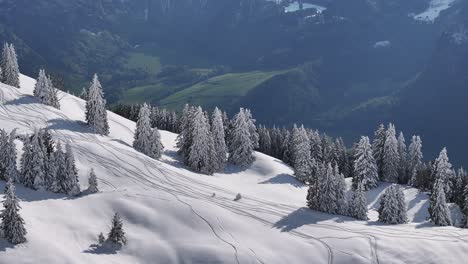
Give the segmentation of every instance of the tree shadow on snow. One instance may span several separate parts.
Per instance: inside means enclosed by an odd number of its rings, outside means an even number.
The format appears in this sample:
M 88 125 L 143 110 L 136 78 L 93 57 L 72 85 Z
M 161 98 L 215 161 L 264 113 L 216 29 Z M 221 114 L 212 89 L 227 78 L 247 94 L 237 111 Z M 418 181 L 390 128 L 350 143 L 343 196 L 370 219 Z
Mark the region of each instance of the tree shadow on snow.
M 64 194 L 55 193 L 43 190 L 35 190 L 28 188 L 24 187 L 22 184 L 16 183 L 15 182 L 16 196 L 22 201 L 29 202 L 49 200 L 71 200 L 79 198 L 82 195 L 71 197 Z M 2 193 L 5 188 L 6 182 L 4 181 L 0 181 L 0 192 Z
M 48 125 L 47 129 L 54 130 L 66 130 L 76 132 L 94 134 L 94 133 L 88 126 L 85 122 L 77 120 L 57 119 L 53 119 L 48 121 L 49 125 Z
M 10 243 L 3 239 L 0 239 L 0 252 L 3 252 L 7 250 L 8 249 L 14 249 L 15 247 L 14 245 Z
M 274 228 L 279 229 L 283 232 L 288 232 L 301 227 L 305 225 L 316 224 L 323 221 L 332 220 L 338 223 L 342 223 L 346 221 L 356 221 L 355 219 L 344 216 L 327 214 L 312 210 L 306 207 L 302 207 L 284 217 L 273 225 Z
M 288 174 L 280 174 L 273 177 L 259 183 L 260 184 L 288 184 L 293 186 L 297 188 L 304 187 L 305 185 L 297 180 L 297 179 Z
M 121 247 L 122 246 L 107 244 L 109 243 L 106 243 L 102 244 L 91 244 L 88 249 L 84 250 L 83 253 L 94 254 L 102 254 L 109 255 L 116 254 L 120 251 Z
M 22 96 L 20 97 L 6 102 L 5 105 L 17 105 L 34 104 L 39 104 L 39 103 L 38 99 L 32 96 Z

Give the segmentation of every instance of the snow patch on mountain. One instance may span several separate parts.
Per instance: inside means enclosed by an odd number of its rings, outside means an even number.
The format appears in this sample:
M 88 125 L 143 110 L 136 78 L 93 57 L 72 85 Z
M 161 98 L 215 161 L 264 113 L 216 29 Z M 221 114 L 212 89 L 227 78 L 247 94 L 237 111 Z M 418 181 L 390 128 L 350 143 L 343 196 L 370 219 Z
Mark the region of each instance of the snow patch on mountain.
M 439 16 L 441 12 L 451 7 L 456 1 L 457 0 L 432 0 L 430 1 L 428 9 L 427 9 L 421 13 L 413 15 L 414 19 L 421 21 L 428 22 L 434 22 Z

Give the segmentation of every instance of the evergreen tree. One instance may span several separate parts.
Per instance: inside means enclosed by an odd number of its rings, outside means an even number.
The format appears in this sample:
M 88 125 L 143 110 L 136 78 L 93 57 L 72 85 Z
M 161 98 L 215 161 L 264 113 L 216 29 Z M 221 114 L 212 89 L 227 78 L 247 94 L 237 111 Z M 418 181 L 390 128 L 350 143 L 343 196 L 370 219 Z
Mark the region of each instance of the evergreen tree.
M 468 228 L 468 184 L 466 184 L 464 188 L 463 195 L 463 202 L 461 208 L 461 210 L 463 214 L 463 218 L 462 225 L 460 225 L 464 228 Z
M 164 148 L 164 147 L 161 141 L 161 136 L 159 131 L 156 127 L 152 129 L 152 135 L 150 145 L 151 152 L 147 155 L 155 159 L 160 159 L 162 155 Z
M 295 124 L 293 131 L 293 137 L 292 135 L 293 147 L 292 152 L 294 173 L 296 177 L 299 181 L 305 182 L 309 180 L 311 171 L 310 160 L 311 162 L 309 138 L 306 131 L 302 125 L 299 129 Z
M 2 63 L 1 65 L 3 77 L 2 82 L 8 85 L 15 87 L 20 88 L 20 82 L 19 78 L 20 74 L 19 69 L 16 52 L 14 46 L 11 44 L 5 43 L 4 46 L 2 56 Z
M 452 185 L 453 185 L 453 192 L 454 202 L 460 206 L 460 208 L 463 208 L 464 198 L 463 194 L 466 183 L 466 173 L 463 168 L 460 168 L 454 177 Z
M 358 184 L 358 185 L 353 195 L 350 206 L 350 210 L 349 215 L 359 220 L 368 220 L 367 213 L 367 200 L 364 193 L 362 184 Z
M 186 104 L 183 110 L 182 115 L 180 121 L 180 133 L 177 138 L 177 146 L 179 150 L 178 152 L 184 157 L 184 162 L 187 163 L 188 153 L 189 153 L 193 138 L 193 129 L 194 125 L 193 120 L 196 109 Z
M 33 95 L 37 97 L 42 101 L 45 96 L 46 92 L 48 88 L 47 86 L 49 85 L 47 76 L 44 69 L 40 69 L 36 84 L 35 85 L 33 92 Z
M 58 97 L 58 91 L 54 86 L 51 78 L 50 76 L 45 80 L 47 80 L 47 84 L 44 97 L 42 98 L 42 102 L 47 105 L 51 106 L 55 108 L 60 109 L 60 103 Z
M 109 135 L 109 126 L 107 118 L 106 103 L 101 85 L 96 74 L 95 73 L 92 84 L 88 90 L 88 99 L 86 102 L 86 120 L 89 126 L 97 133 L 103 135 Z
M 55 173 L 55 178 L 50 187 L 50 190 L 54 192 L 61 193 L 66 193 L 68 192 L 68 188 L 66 183 L 68 180 L 67 169 L 65 159 L 65 153 L 64 153 L 60 142 L 58 142 L 56 147 L 56 151 L 54 152 L 55 168 L 56 172 Z
M 344 175 L 347 178 L 350 174 L 350 166 L 348 154 L 343 139 L 340 137 L 336 139 L 335 144 L 335 150 L 337 158 L 339 169 Z
M 393 185 L 388 187 L 385 192 L 382 196 L 380 200 L 380 206 L 378 211 L 379 213 L 379 221 L 384 223 L 391 224 L 402 224 L 407 222 L 406 210 L 406 206 L 403 193 L 397 185 Z
M 403 184 L 407 184 L 409 182 L 408 167 L 408 156 L 405 138 L 403 133 L 401 131 L 398 138 L 398 145 L 399 163 L 398 167 L 399 183 Z
M 252 139 L 250 132 L 251 128 L 250 128 L 248 119 L 245 115 L 245 111 L 241 108 L 238 114 L 234 118 L 232 125 L 232 130 L 230 131 L 229 150 L 229 162 L 235 165 L 242 166 L 247 166 L 251 164 L 254 160 L 253 153 L 254 147 Z
M 86 88 L 87 87 L 83 87 L 80 95 L 79 96 L 80 98 L 86 101 L 88 100 L 88 92 Z
M 108 241 L 118 246 L 122 246 L 126 244 L 127 240 L 126 241 L 125 233 L 123 229 L 123 223 L 119 214 L 115 213 L 112 220 L 112 226 L 110 231 L 108 235 Z
M 222 112 L 216 107 L 214 111 L 212 116 L 212 120 L 211 133 L 213 137 L 214 149 L 214 157 L 215 161 L 214 163 L 215 167 L 215 171 L 223 171 L 226 161 L 227 152 L 227 148 L 225 140 L 225 131 L 223 121 Z
M 207 174 L 212 174 L 215 170 L 215 158 L 213 138 L 210 131 L 210 126 L 208 120 L 201 107 L 198 107 L 195 113 L 193 121 L 193 132 L 192 145 L 190 146 L 190 150 L 188 154 L 187 165 L 195 171 Z
M 334 184 L 337 210 L 336 211 L 337 214 L 343 215 L 347 215 L 348 213 L 348 203 L 346 197 L 346 185 L 345 178 L 343 174 L 339 172 L 339 167 L 335 165 L 334 172 Z
M 379 178 L 380 177 L 381 179 L 383 174 L 384 156 L 384 152 L 386 139 L 386 132 L 384 124 L 380 124 L 374 135 L 374 140 L 372 144 L 372 148 L 374 157 L 377 165 Z
M 318 131 L 310 131 L 309 135 L 311 150 L 311 157 L 314 159 L 318 162 L 320 161 L 324 161 L 322 154 L 323 154 L 322 147 L 322 145 L 320 135 Z
M 88 193 L 95 193 L 99 192 L 97 178 L 95 173 L 93 168 L 92 170 L 91 168 L 89 175 L 88 181 L 89 185 L 88 190 L 87 188 Z
M 444 188 L 444 183 L 443 178 L 438 178 L 436 181 L 432 192 L 429 210 L 430 215 L 432 222 L 436 225 L 443 226 L 447 226 L 451 225 L 450 212 L 446 202 L 446 198 Z
M 319 188 L 317 196 L 318 200 L 319 209 L 320 211 L 332 214 L 336 214 L 338 210 L 336 194 L 336 182 L 334 178 L 334 172 L 331 163 L 328 163 L 325 167 L 324 173 L 319 174 L 322 176 L 319 179 Z
M 45 186 L 45 182 L 46 170 L 44 150 L 40 138 L 39 131 L 36 130 L 31 138 L 25 140 L 23 148 L 22 164 L 22 168 L 21 172 L 22 176 L 22 183 L 27 187 L 32 188 L 36 190 L 43 188 Z
M 141 108 L 139 112 L 138 120 L 136 123 L 136 130 L 134 136 L 133 147 L 138 151 L 144 153 L 142 154 L 148 155 L 152 153 L 151 145 L 152 135 L 152 130 L 150 120 L 150 110 L 149 106 L 145 103 Z
M 0 154 L 0 177 L 5 180 L 13 179 L 13 181 L 18 180 L 18 175 L 16 157 L 17 157 L 16 148 L 14 141 L 16 136 L 16 130 L 12 130 L 9 136 L 4 130 L 0 130 L 0 147 L 3 151 Z
M 390 124 L 387 130 L 385 139 L 383 161 L 382 175 L 382 179 L 387 182 L 396 183 L 398 182 L 398 170 L 400 159 L 398 151 L 398 142 L 396 136 L 395 128 L 393 124 Z
M 3 203 L 4 210 L 0 213 L 0 217 L 2 221 L 1 226 L 1 230 L 4 238 L 9 242 L 14 244 L 18 244 L 26 242 L 26 237 L 27 232 L 24 226 L 24 219 L 20 216 L 19 211 L 21 208 L 19 204 L 18 200 L 15 194 L 15 187 L 11 178 L 7 183 L 5 189 L 5 199 Z
M 287 164 L 292 165 L 292 153 L 290 146 L 291 146 L 290 142 L 292 142 L 291 136 L 290 132 L 286 130 L 284 136 L 284 138 L 281 142 L 280 148 L 279 149 L 280 151 L 278 157 L 282 160 Z M 282 137 L 283 138 L 281 135 L 280 137 L 280 141 Z
M 411 176 L 410 181 L 410 185 L 415 186 L 416 181 L 416 177 L 423 164 L 422 142 L 420 137 L 418 136 L 413 136 L 412 139 L 408 152 L 408 172 L 409 172 Z
M 434 181 L 441 179 L 443 185 L 442 187 L 445 193 L 445 197 L 449 200 L 452 196 L 453 192 L 452 178 L 453 178 L 455 174 L 452 168 L 452 166 L 449 160 L 446 147 L 440 153 L 433 166 L 433 177 Z
M 249 131 L 249 132 L 252 143 L 253 148 L 256 149 L 259 147 L 259 135 L 255 124 L 256 120 L 254 119 L 253 118 L 251 111 L 248 109 L 243 109 L 244 113 L 248 125 Z
M 55 192 L 57 189 L 57 184 L 58 184 L 57 180 L 58 166 L 56 158 L 58 154 L 54 151 L 55 152 L 50 153 L 48 157 L 46 174 L 45 181 L 45 185 L 48 190 L 51 191 Z
M 65 168 L 65 177 L 64 181 L 61 182 L 63 192 L 71 196 L 75 196 L 79 194 L 80 192 L 80 188 L 77 169 L 75 163 L 75 161 L 71 146 L 68 142 L 65 147 L 66 148 L 66 152 L 64 156 Z
M 361 184 L 364 191 L 372 189 L 378 186 L 378 177 L 376 161 L 375 161 L 370 143 L 370 141 L 368 137 L 363 136 L 359 142 L 355 149 L 354 160 L 353 186 L 354 191 Z

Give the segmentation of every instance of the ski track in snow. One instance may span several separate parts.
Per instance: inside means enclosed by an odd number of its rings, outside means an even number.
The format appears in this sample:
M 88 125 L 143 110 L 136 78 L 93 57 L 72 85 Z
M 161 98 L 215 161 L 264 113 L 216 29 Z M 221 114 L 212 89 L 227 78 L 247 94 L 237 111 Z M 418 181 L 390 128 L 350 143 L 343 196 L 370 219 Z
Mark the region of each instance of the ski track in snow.
M 179 167 L 174 167 L 161 161 L 156 161 L 137 152 L 125 144 L 110 140 L 106 137 L 95 135 L 79 122 L 84 121 L 73 119 L 59 110 L 34 103 L 34 98 L 15 90 L 8 90 L 8 96 L 14 96 L 26 102 L 17 105 L 9 103 L 3 87 L 0 87 L 0 122 L 12 122 L 30 130 L 51 125 L 51 115 L 70 125 L 67 129 L 50 129 L 54 137 L 62 140 L 71 142 L 75 157 L 88 164 L 105 167 L 108 173 L 114 177 L 123 179 L 135 185 L 123 188 L 116 185 L 108 178 L 99 178 L 99 183 L 107 187 L 101 192 L 123 192 L 125 197 L 131 198 L 137 196 L 168 201 L 169 200 L 138 193 L 138 189 L 171 196 L 179 203 L 189 209 L 191 213 L 208 227 L 214 237 L 233 251 L 234 264 L 245 263 L 249 257 L 259 263 L 267 263 L 254 248 L 243 244 L 232 231 L 225 227 L 218 215 L 214 218 L 199 210 L 200 202 L 217 207 L 244 218 L 256 221 L 269 228 L 282 229 L 276 225 L 282 220 L 303 207 L 275 202 L 263 198 L 246 195 L 239 201 L 232 200 L 236 192 L 188 175 L 194 174 Z M 397 239 L 412 240 L 416 243 L 435 241 L 467 244 L 468 234 L 462 230 L 416 229 L 412 226 L 370 226 L 360 221 L 351 221 L 347 219 L 345 224 L 326 221 L 318 221 L 285 231 L 280 233 L 302 240 L 317 249 L 321 247 L 327 263 L 337 263 L 336 254 L 360 257 L 368 263 L 382 263 L 379 256 L 380 248 L 387 246 L 379 242 L 383 239 L 388 242 Z M 368 240 L 369 256 L 364 256 L 356 252 L 350 252 L 333 245 L 336 241 L 354 241 L 358 239 Z M 132 129 L 111 119 L 111 129 L 118 127 L 132 134 Z M 84 106 L 79 100 L 68 96 L 66 101 L 73 100 L 80 107 L 79 111 L 84 112 Z M 86 148 L 91 143 L 103 153 L 96 153 Z M 330 232 L 340 235 L 324 235 Z M 210 195 L 216 193 L 215 198 Z M 49 113 L 44 112 L 45 107 Z

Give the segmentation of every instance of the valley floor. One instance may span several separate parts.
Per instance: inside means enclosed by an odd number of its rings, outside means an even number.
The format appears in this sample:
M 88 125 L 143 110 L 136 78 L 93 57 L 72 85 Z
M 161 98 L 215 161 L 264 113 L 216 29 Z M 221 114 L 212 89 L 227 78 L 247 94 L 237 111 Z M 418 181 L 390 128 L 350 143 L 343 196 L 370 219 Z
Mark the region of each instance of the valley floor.
M 17 128 L 19 134 L 29 133 L 36 128 L 48 127 L 56 140 L 69 141 L 75 153 L 82 189 L 87 188 L 87 174 L 93 167 L 98 177 L 101 193 L 71 198 L 61 195 L 17 187 L 28 234 L 28 242 L 17 247 L 0 240 L 0 263 L 302 263 L 464 263 L 468 250 L 468 230 L 451 227 L 435 227 L 426 221 L 427 216 L 428 196 L 411 188 L 404 188 L 410 224 L 391 226 L 378 223 L 376 209 L 379 197 L 387 185 L 382 183 L 380 187 L 367 193 L 370 221 L 358 221 L 351 218 L 314 212 L 305 206 L 307 187 L 292 178 L 292 170 L 280 161 L 260 153 L 255 154 L 256 162 L 247 169 L 228 167 L 224 173 L 207 176 L 194 173 L 184 168 L 176 154 L 175 134 L 162 131 L 162 139 L 166 149 L 160 161 L 153 160 L 137 152 L 131 147 L 135 123 L 109 112 L 111 133 L 107 138 L 93 134 L 84 124 L 84 101 L 64 93 L 60 93 L 62 110 L 44 106 L 31 96 L 34 84 L 34 79 L 22 76 L 20 90 L 0 84 L 0 127 L 9 130 Z M 98 233 L 109 231 L 111 216 L 118 211 L 123 217 L 128 244 L 118 252 L 96 247 Z M 232 201 L 237 193 L 241 193 L 242 200 Z M 453 217 L 458 219 L 457 208 L 453 208 Z M 1 181 L 0 190 L 5 185 Z

